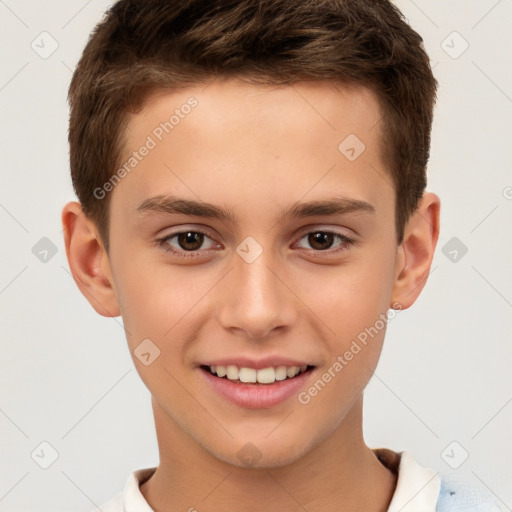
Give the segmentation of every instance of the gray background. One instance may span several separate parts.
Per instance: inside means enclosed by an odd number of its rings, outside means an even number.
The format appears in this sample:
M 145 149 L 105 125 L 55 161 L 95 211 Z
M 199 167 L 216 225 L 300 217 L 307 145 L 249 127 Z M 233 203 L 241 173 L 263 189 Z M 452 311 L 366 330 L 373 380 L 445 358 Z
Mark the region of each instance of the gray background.
M 44 1 L 0 0 L 0 36 L 3 53 L 0 74 L 1 157 L 0 220 L 2 231 L 2 264 L 0 268 L 0 312 L 2 323 L 0 363 L 0 511 L 87 511 L 121 491 L 130 471 L 159 464 L 149 393 L 138 377 L 128 351 L 120 318 L 110 319 L 97 315 L 73 282 L 65 256 L 60 219 L 61 207 L 74 197 L 69 176 L 66 95 L 72 72 L 90 32 L 110 2 L 105 0 Z M 428 189 L 437 193 L 442 200 L 442 228 L 429 282 L 416 304 L 391 321 L 379 366 L 366 391 L 365 435 L 368 446 L 410 451 L 421 464 L 445 474 L 453 471 L 472 483 L 490 489 L 504 510 L 512 510 L 512 385 L 510 375 L 512 348 L 512 253 L 510 221 L 512 210 L 512 175 L 510 170 L 512 131 L 512 67 L 508 63 L 512 54 L 512 0 L 419 1 L 401 0 L 397 3 L 413 26 L 424 38 L 440 88 L 433 135 Z M 51 463 L 54 449 L 59 456 L 46 470 L 39 466 Z M 51 50 L 54 39 L 59 47 L 50 55 L 43 54 Z

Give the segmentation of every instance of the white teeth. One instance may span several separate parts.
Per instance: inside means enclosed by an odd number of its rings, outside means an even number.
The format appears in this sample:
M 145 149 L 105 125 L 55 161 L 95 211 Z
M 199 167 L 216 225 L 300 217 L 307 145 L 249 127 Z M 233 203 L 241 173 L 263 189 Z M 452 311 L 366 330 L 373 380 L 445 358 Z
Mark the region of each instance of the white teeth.
M 258 383 L 262 383 L 264 384 L 269 383 L 273 383 L 276 379 L 276 373 L 273 367 L 267 367 L 269 368 L 259 369 L 257 372 L 257 379 Z M 240 374 L 242 373 L 242 369 L 241 368 Z
M 228 365 L 226 368 L 226 375 L 229 380 L 237 380 L 239 376 L 239 371 L 237 367 L 233 365 Z
M 292 378 L 308 369 L 306 365 L 300 366 L 287 367 L 283 365 L 276 367 L 269 367 L 257 370 L 252 368 L 244 367 L 239 368 L 234 365 L 223 366 L 219 365 L 211 365 L 210 372 L 220 377 L 226 376 L 229 380 L 247 383 L 253 383 L 270 384 L 276 381 L 281 381 L 287 378 Z
M 238 377 L 241 382 L 245 382 L 254 383 L 257 381 L 257 372 L 255 369 L 247 368 L 243 367 L 245 368 L 240 368 Z
M 298 374 L 300 370 L 300 367 L 299 367 L 294 366 L 287 369 L 287 376 L 288 378 L 292 378 Z
M 276 380 L 280 381 L 286 379 L 287 377 L 287 370 L 286 366 L 278 366 L 275 371 L 276 379 Z

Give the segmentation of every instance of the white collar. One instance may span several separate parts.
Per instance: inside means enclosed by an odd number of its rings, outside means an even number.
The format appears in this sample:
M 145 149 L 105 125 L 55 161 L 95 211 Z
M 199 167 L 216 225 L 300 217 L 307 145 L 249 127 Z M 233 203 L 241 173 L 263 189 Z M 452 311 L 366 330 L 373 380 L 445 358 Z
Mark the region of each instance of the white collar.
M 398 472 L 398 478 L 395 491 L 389 506 L 387 512 L 435 512 L 439 496 L 441 484 L 440 474 L 435 471 L 419 465 L 413 457 L 407 450 L 400 453 L 400 462 Z
M 156 471 L 156 467 L 146 468 L 137 470 L 130 474 L 123 491 L 123 508 L 124 512 L 154 512 L 145 499 L 140 489 L 140 485 L 148 479 Z

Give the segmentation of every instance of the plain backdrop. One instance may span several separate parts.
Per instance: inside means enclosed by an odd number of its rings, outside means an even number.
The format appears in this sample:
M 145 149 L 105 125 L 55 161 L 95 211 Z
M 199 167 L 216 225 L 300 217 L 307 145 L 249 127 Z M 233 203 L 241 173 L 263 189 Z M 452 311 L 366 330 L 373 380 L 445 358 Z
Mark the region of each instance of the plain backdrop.
M 2 246 L 0 273 L 0 312 L 2 324 L 0 360 L 0 512 L 88 511 L 121 491 L 130 471 L 159 464 L 149 395 L 130 358 L 120 318 L 110 319 L 99 316 L 82 296 L 69 273 L 60 221 L 62 206 L 74 197 L 69 172 L 67 137 L 68 107 L 65 99 L 71 75 L 90 32 L 111 2 L 104 0 L 0 1 L 0 32 L 2 56 L 0 71 L 1 166 L 0 215 Z M 365 393 L 365 436 L 368 446 L 411 451 L 420 464 L 445 474 L 451 471 L 493 493 L 503 510 L 512 510 L 512 321 L 512 223 L 512 66 L 512 0 L 401 0 L 397 3 L 413 27 L 423 36 L 440 87 L 433 130 L 428 189 L 442 198 L 441 233 L 428 284 L 416 304 L 390 322 L 380 363 Z

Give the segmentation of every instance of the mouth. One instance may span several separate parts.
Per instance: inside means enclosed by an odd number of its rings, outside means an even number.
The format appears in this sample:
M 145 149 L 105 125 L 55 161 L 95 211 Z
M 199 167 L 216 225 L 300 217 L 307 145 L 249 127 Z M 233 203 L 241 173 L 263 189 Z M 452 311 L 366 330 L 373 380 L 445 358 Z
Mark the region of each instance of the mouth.
M 271 385 L 280 381 L 292 380 L 304 374 L 312 371 L 315 367 L 311 365 L 291 366 L 280 365 L 275 367 L 271 366 L 259 369 L 248 367 L 241 367 L 234 365 L 200 365 L 201 369 L 217 378 L 231 381 L 234 383 L 254 385 Z

